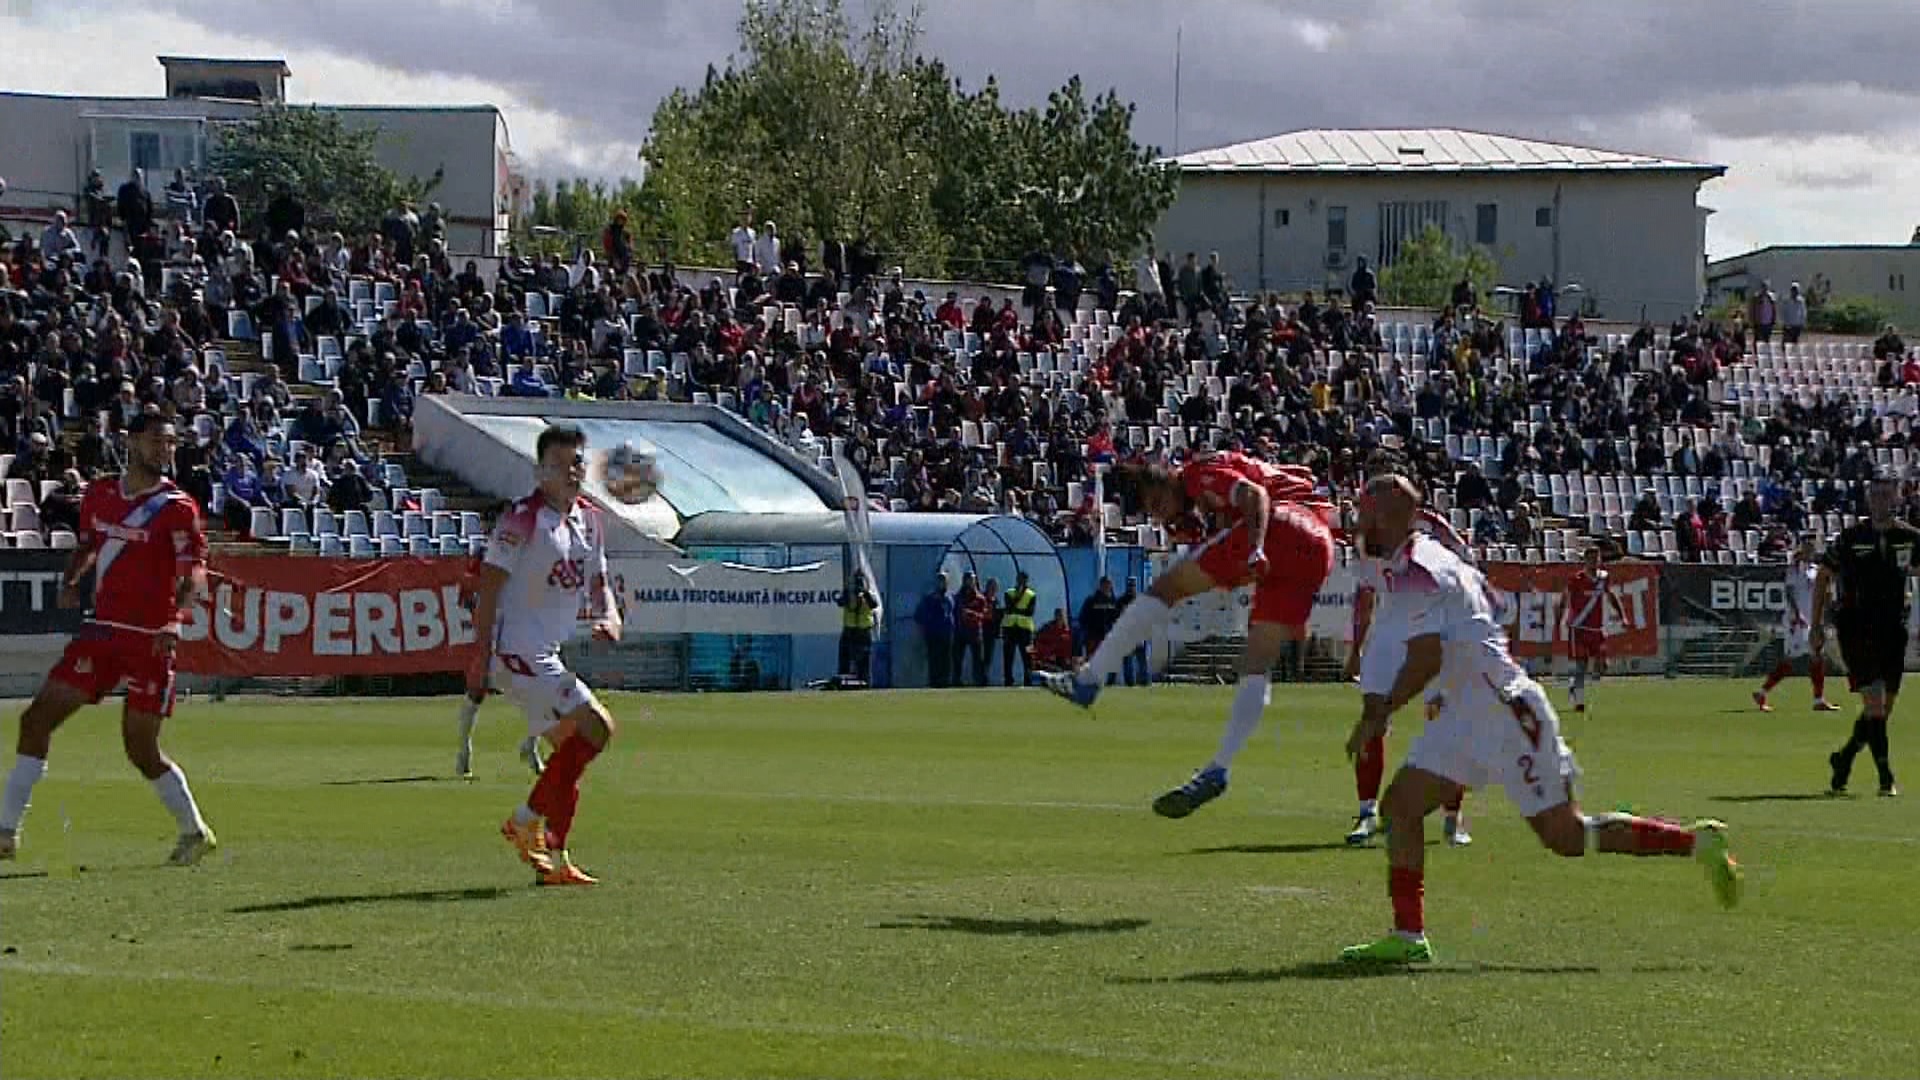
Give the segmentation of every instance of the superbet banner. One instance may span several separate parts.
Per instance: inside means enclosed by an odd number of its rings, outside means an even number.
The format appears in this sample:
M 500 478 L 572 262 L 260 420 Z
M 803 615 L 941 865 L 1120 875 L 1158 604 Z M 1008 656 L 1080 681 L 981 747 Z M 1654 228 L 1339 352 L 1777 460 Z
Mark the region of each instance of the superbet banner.
M 228 676 L 304 676 L 411 674 L 462 671 L 471 659 L 476 640 L 471 615 L 460 603 L 460 590 L 468 565 L 465 559 L 405 558 L 353 559 L 271 556 L 213 557 L 208 568 L 213 602 L 196 601 L 181 632 L 177 666 L 188 672 Z
M 1566 584 L 1580 568 L 1578 564 L 1564 563 L 1537 564 L 1500 563 L 1484 567 L 1490 583 L 1501 593 L 1511 646 L 1517 655 L 1535 657 L 1565 654 L 1567 650 Z M 1620 562 L 1606 565 L 1612 594 L 1619 602 L 1620 612 L 1606 607 L 1606 645 L 1609 656 L 1647 657 L 1659 655 L 1659 566 L 1650 563 Z

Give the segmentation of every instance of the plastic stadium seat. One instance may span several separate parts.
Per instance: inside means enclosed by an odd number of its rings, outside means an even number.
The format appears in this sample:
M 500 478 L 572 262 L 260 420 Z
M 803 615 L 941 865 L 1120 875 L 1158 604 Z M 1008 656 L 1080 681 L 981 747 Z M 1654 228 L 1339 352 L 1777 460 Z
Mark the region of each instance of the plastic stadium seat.
M 377 554 L 377 550 L 370 538 L 364 535 L 349 536 L 347 542 L 349 556 L 355 558 L 370 558 Z
M 458 537 L 460 533 L 460 519 L 458 514 L 442 510 L 434 512 L 431 516 L 431 535 L 436 538 L 449 537 Z
M 398 525 L 395 517 L 389 510 L 375 510 L 372 516 L 372 528 L 371 533 L 375 538 L 399 535 Z
M 36 507 L 38 502 L 32 481 L 22 478 L 11 478 L 6 481 L 6 505 L 10 507 L 23 505 Z
M 288 533 L 287 537 L 290 554 L 314 554 L 317 550 L 317 546 L 312 536 L 306 533 Z
M 346 555 L 346 549 L 340 537 L 336 535 L 320 535 L 318 539 L 318 552 L 321 556 L 330 557 L 342 557 Z
M 432 540 L 425 536 L 409 536 L 407 550 L 408 555 L 423 557 L 433 555 L 435 550 Z
M 47 546 L 46 540 L 38 530 L 29 530 L 27 531 L 17 531 L 13 538 L 14 546 L 21 549 L 41 549 Z
M 49 535 L 49 546 L 58 550 L 69 550 L 78 548 L 77 534 L 69 530 L 57 529 L 51 531 Z
M 383 557 L 388 557 L 404 555 L 406 551 L 405 543 L 397 536 L 381 536 L 379 540 L 379 554 Z
M 359 536 L 364 537 L 369 535 L 368 517 L 365 511 L 357 510 L 349 510 L 344 513 L 341 532 L 347 536 Z
M 461 535 L 468 538 L 485 535 L 485 529 L 484 520 L 479 513 L 471 511 L 464 511 L 460 513 L 461 527 Z
M 440 536 L 437 540 L 437 550 L 439 555 L 451 557 L 465 556 L 467 550 L 465 540 L 457 535 Z
M 315 507 L 312 513 L 312 532 L 317 536 L 338 536 L 340 531 L 336 516 L 331 510 L 321 507 Z
M 282 510 L 281 519 L 281 534 L 288 536 L 306 535 L 310 533 L 304 510 L 289 507 Z
M 270 507 L 253 507 L 251 513 L 249 533 L 254 537 L 262 539 L 278 537 L 278 517 Z
M 431 519 L 428 515 L 412 510 L 403 512 L 402 519 L 402 534 L 409 538 L 418 536 L 423 537 L 431 535 Z

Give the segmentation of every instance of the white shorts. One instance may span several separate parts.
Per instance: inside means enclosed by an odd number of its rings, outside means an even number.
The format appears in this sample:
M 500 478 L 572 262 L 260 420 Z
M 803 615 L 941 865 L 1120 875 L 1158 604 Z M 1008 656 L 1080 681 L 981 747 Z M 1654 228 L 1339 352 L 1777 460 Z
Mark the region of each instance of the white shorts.
M 1789 660 L 1811 656 L 1810 627 L 1803 624 L 1797 627 L 1782 627 L 1782 633 L 1785 643 L 1785 655 Z
M 557 653 L 531 658 L 499 653 L 494 660 L 493 678 L 522 709 L 526 717 L 529 736 L 541 736 L 561 720 L 584 706 L 598 704 L 589 687 L 566 668 Z
M 1580 772 L 1570 749 L 1561 738 L 1558 718 L 1540 685 L 1524 678 L 1504 694 L 1490 686 L 1462 689 L 1446 699 L 1438 716 L 1427 724 L 1408 752 L 1406 764 L 1474 789 L 1500 784 L 1513 804 L 1528 818 L 1569 800 L 1571 784 Z

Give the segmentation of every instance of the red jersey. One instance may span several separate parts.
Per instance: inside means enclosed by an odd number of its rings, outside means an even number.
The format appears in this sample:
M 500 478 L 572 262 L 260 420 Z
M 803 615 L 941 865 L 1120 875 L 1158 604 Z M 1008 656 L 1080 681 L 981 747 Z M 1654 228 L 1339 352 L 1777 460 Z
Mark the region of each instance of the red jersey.
M 79 509 L 78 543 L 96 554 L 93 623 L 151 633 L 177 625 L 176 581 L 206 562 L 207 546 L 196 502 L 167 479 L 129 497 L 120 478 L 97 480 L 86 487 Z
M 1609 574 L 1604 570 L 1591 573 L 1583 567 L 1569 579 L 1567 586 L 1566 625 L 1569 631 L 1601 632 L 1605 627 L 1607 608 L 1618 604 L 1617 599 L 1611 595 Z
M 1231 491 L 1243 480 L 1264 488 L 1274 503 L 1305 502 L 1314 499 L 1315 484 L 1311 470 L 1295 465 L 1273 465 L 1237 452 L 1221 452 L 1200 457 L 1186 464 L 1180 472 L 1180 482 L 1188 498 L 1199 505 L 1203 512 L 1215 512 L 1231 505 Z

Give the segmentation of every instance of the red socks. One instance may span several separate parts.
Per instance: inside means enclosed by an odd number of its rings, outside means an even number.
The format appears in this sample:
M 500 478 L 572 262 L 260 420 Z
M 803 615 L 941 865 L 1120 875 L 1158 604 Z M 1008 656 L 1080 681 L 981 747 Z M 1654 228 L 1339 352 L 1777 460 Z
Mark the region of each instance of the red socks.
M 1776 665 L 1763 684 L 1762 693 L 1768 692 L 1791 675 L 1791 665 L 1788 660 L 1782 658 Z M 1816 687 L 1822 684 L 1824 680 L 1824 673 L 1813 675 Z M 1820 692 L 1816 689 L 1816 696 Z
M 578 783 L 588 764 L 601 750 L 579 734 L 572 734 L 559 746 L 548 760 L 528 799 L 527 806 L 546 820 L 549 832 L 555 840 L 549 845 L 563 848 L 579 800 Z
M 1676 823 L 1656 818 L 1635 817 L 1630 823 L 1630 829 L 1633 840 L 1633 853 L 1637 855 L 1656 855 L 1691 854 L 1695 846 L 1695 838 L 1692 831 Z
M 1424 934 L 1424 898 L 1423 869 L 1389 867 L 1389 890 L 1394 916 L 1395 930 L 1409 934 Z
M 1365 745 L 1363 753 L 1354 763 L 1357 794 L 1361 802 L 1377 801 L 1385 771 L 1385 745 L 1384 736 L 1371 739 Z
M 1816 701 L 1824 700 L 1824 690 L 1826 674 L 1824 658 L 1817 655 L 1810 660 L 1809 675 Z

